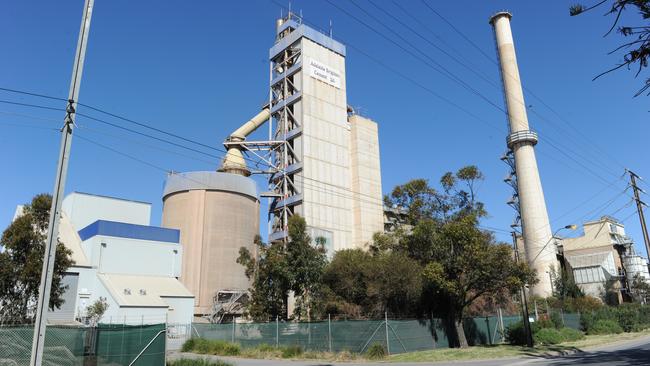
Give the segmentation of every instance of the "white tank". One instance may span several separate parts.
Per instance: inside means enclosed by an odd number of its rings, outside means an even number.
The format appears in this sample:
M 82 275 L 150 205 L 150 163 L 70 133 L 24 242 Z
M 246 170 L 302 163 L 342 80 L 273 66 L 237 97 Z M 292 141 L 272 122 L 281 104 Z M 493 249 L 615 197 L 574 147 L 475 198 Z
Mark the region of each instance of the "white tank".
M 650 281 L 650 275 L 648 271 L 647 261 L 642 257 L 638 255 L 626 255 L 623 259 L 627 277 L 628 283 L 632 283 L 633 280 L 636 275 L 639 274 L 648 281 Z
M 180 229 L 180 241 L 183 248 L 183 257 L 180 281 L 195 295 L 195 315 L 211 314 L 214 297 L 219 290 L 247 290 L 250 284 L 244 273 L 244 268 L 236 262 L 241 247 L 245 247 L 255 253 L 254 238 L 259 232 L 259 201 L 255 182 L 249 178 L 241 175 L 218 172 L 200 171 L 170 174 L 166 180 L 163 197 L 162 227 Z

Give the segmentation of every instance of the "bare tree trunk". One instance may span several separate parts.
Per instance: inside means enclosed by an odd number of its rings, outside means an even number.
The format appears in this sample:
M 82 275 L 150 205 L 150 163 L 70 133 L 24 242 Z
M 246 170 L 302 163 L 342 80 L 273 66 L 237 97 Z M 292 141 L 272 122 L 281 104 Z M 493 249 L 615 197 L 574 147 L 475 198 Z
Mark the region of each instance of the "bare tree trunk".
M 455 319 L 455 321 L 454 325 L 455 325 L 458 342 L 460 348 L 469 348 L 468 344 L 464 330 L 463 324 L 462 317 L 459 317 Z

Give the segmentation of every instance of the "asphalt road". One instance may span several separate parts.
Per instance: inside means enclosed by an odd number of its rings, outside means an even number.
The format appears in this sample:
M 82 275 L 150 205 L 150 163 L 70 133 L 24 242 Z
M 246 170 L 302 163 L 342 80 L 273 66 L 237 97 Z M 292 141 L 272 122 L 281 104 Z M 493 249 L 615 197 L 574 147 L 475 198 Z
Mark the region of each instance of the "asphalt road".
M 606 366 L 646 366 L 650 365 L 650 338 L 644 336 L 644 338 L 628 342 L 617 344 L 562 357 L 555 357 L 542 360 L 529 361 L 524 365 L 537 366 L 558 366 L 581 365 L 598 366 L 596 365 Z
M 355 363 L 350 362 L 338 363 L 323 361 L 304 361 L 244 359 L 227 357 L 203 356 L 183 354 L 182 357 L 206 357 L 214 360 L 219 359 L 229 362 L 237 366 L 420 366 L 425 365 L 448 366 L 561 366 L 578 365 L 601 366 L 650 366 L 650 336 L 639 339 L 592 349 L 566 356 L 527 357 L 521 358 L 507 359 L 429 363 L 413 363 L 373 362 Z M 181 358 L 181 354 L 172 354 L 169 359 Z

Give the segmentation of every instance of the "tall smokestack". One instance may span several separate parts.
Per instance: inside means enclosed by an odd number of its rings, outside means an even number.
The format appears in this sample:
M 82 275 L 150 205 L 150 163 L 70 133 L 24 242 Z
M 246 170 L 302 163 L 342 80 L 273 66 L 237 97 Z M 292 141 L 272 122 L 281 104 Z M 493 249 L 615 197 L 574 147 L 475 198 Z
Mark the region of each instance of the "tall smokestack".
M 508 116 L 510 133 L 506 139 L 508 148 L 513 152 L 523 236 L 526 258 L 530 266 L 537 271 L 539 282 L 531 288 L 532 294 L 545 297 L 552 295 L 552 283 L 548 273 L 550 268 L 556 264 L 556 246 L 553 240 L 543 192 L 535 155 L 534 148 L 538 141 L 537 134 L 529 129 L 526 110 L 518 68 L 510 24 L 511 14 L 507 12 L 500 12 L 491 17 L 490 22 L 494 29 L 497 48 Z

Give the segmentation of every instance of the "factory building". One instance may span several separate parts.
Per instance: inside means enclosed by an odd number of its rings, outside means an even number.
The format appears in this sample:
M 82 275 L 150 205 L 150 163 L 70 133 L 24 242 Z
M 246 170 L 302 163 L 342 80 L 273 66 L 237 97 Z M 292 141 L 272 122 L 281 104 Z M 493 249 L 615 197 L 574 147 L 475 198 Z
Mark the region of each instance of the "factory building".
M 259 199 L 269 200 L 268 243 L 288 240 L 287 221 L 293 214 L 305 218 L 311 238 L 322 238 L 329 257 L 341 249 L 366 247 L 374 233 L 383 231 L 384 227 L 378 133 L 378 123 L 356 113 L 348 105 L 346 90 L 345 46 L 330 37 L 303 24 L 300 18 L 290 13 L 287 17 L 277 20 L 275 41 L 269 52 L 270 68 L 269 101 L 248 121 L 230 135 L 224 143 L 227 152 L 217 172 L 192 172 L 168 175 L 163 196 L 163 226 L 180 230 L 180 243 L 184 249 L 183 268 L 180 280 L 195 296 L 195 315 L 214 321 L 241 314 L 250 284 L 244 273 L 244 268 L 236 262 L 241 246 L 254 251 L 254 237 L 259 234 Z M 266 187 L 258 187 L 250 175 L 263 175 L 267 180 Z M 269 130 L 251 137 L 265 123 Z
M 49 312 L 48 321 L 55 323 L 71 323 L 84 320 L 87 307 L 103 297 L 108 302 L 108 309 L 100 321 L 104 323 L 132 324 L 173 323 L 187 324 L 192 321 L 194 296 L 177 279 L 181 273 L 182 249 L 179 243 L 179 230 L 150 226 L 151 205 L 147 203 L 76 192 L 68 195 L 63 201 L 59 232 L 59 239 L 71 252 L 75 264 L 69 268 L 62 282 L 69 287 L 63 295 L 64 303 L 61 308 Z
M 611 282 L 614 289 L 619 291 L 619 302 L 630 299 L 629 286 L 637 274 L 650 281 L 646 259 L 636 254 L 632 239 L 626 235 L 624 225 L 612 217 L 604 216 L 597 220 L 585 223 L 583 235 L 572 238 L 565 238 L 559 241 L 559 249 L 563 256 L 565 269 L 573 276 L 575 282 L 585 294 L 600 298 L 606 282 Z

